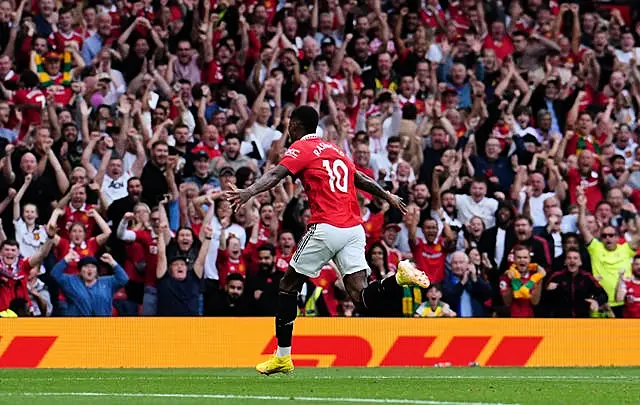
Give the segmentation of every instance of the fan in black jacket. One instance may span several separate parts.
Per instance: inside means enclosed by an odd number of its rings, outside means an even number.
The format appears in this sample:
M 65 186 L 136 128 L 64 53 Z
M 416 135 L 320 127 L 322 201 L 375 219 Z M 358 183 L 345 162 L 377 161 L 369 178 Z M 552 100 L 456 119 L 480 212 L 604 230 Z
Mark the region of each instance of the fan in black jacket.
M 558 318 L 586 318 L 590 317 L 591 304 L 595 301 L 600 306 L 605 304 L 608 300 L 607 294 L 591 273 L 585 271 L 580 268 L 582 263 L 579 250 L 571 248 L 567 251 L 565 261 L 566 269 L 556 273 L 551 277 L 547 285 L 543 299 L 546 307 L 550 309 L 550 316 Z

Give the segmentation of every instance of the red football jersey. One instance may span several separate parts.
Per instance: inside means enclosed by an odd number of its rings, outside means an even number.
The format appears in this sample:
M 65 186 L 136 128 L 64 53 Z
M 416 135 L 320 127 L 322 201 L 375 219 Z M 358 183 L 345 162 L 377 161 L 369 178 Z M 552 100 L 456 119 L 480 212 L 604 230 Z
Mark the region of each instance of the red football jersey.
M 356 169 L 354 163 L 335 145 L 325 141 L 320 137 L 314 134 L 310 134 L 293 143 L 279 163 L 284 166 L 295 176 L 301 179 L 303 186 L 308 197 L 311 213 L 310 224 L 325 223 L 340 228 L 348 228 L 362 224 L 359 205 L 357 201 L 354 177 Z
M 41 104 L 44 109 L 46 98 L 43 92 L 39 89 L 19 89 L 14 95 L 13 100 L 16 106 L 20 106 L 26 104 L 32 105 L 37 104 Z M 22 139 L 31 125 L 38 126 L 41 122 L 41 115 L 42 111 L 35 108 L 30 108 L 26 109 L 23 109 L 23 120 L 20 135 L 20 139 Z
M 424 272 L 429 278 L 432 283 L 439 283 L 445 278 L 445 263 L 447 255 L 444 248 L 444 240 L 442 237 L 433 244 L 417 239 L 415 245 L 411 246 L 414 260 L 418 269 Z
M 216 264 L 219 274 L 219 282 L 221 286 L 225 286 L 228 275 L 232 273 L 238 273 L 245 277 L 247 273 L 247 265 L 243 256 L 242 255 L 237 259 L 232 259 L 226 250 L 219 249 Z
M 149 229 L 135 230 L 136 237 L 135 241 L 141 243 L 145 250 L 146 268 L 144 279 L 145 286 L 150 286 L 155 287 L 157 278 L 156 271 L 157 273 L 157 266 L 158 260 L 157 256 L 158 252 L 158 248 L 157 244 L 158 240 L 158 236 Z
M 64 52 L 67 43 L 76 42 L 78 49 L 82 49 L 84 39 L 82 35 L 78 32 L 72 31 L 68 34 L 65 34 L 59 31 L 55 33 L 52 32 L 49 36 L 48 40 L 50 47 L 54 50 L 58 52 Z
M 64 216 L 60 216 L 58 220 L 59 235 L 64 238 L 69 238 L 69 233 L 71 226 L 75 223 L 80 223 L 84 225 L 87 237 L 93 236 L 94 229 L 96 224 L 95 219 L 88 216 L 89 211 L 98 207 L 88 204 L 84 204 L 78 209 L 74 209 L 70 204 L 65 207 L 65 212 Z
M 510 308 L 511 317 L 513 318 L 534 317 L 534 308 L 529 298 L 513 298 Z M 504 273 L 499 280 L 500 293 L 507 293 L 508 291 L 512 291 L 511 284 L 511 279 Z M 523 276 L 521 278 L 522 282 L 524 283 L 528 282 L 530 278 L 535 272 L 531 272 L 527 277 Z M 531 289 L 542 288 L 541 284 L 537 284 Z
M 79 245 L 72 244 L 69 240 L 61 236 L 59 242 L 55 250 L 56 257 L 58 261 L 62 260 L 70 251 L 72 249 L 76 251 L 81 259 L 90 256 L 95 256 L 100 248 L 95 237 L 87 240 Z M 73 262 L 68 264 L 64 272 L 66 274 L 77 274 L 79 270 L 77 266 L 77 262 Z
M 287 271 L 289 264 L 292 258 L 295 251 L 295 248 L 290 254 L 286 256 L 282 254 L 281 250 L 277 252 L 275 262 L 275 266 L 278 271 L 285 272 Z
M 626 289 L 625 304 L 623 316 L 625 318 L 640 318 L 640 283 L 637 283 L 632 280 L 625 280 Z

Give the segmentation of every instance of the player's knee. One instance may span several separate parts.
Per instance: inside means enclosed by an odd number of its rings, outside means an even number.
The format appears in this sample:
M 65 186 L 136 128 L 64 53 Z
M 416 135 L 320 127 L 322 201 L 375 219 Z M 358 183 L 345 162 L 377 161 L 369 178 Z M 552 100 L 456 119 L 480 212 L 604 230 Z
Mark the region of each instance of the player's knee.
M 292 295 L 297 295 L 301 289 L 306 277 L 296 272 L 293 268 L 289 267 L 285 274 L 280 281 L 279 285 L 279 289 L 281 293 Z

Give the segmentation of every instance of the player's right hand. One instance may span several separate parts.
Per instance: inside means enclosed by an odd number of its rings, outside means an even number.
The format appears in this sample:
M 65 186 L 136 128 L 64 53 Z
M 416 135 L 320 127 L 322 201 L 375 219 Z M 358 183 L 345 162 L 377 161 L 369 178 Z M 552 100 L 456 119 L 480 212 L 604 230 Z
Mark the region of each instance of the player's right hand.
M 403 215 L 406 215 L 408 211 L 406 204 L 403 201 L 401 197 L 394 194 L 387 192 L 388 196 L 387 200 L 390 205 L 395 208 L 401 211 Z
M 224 198 L 231 203 L 231 209 L 235 212 L 241 207 L 252 197 L 251 193 L 246 190 L 248 189 L 237 189 L 235 186 L 231 185 L 231 190 L 224 192 Z

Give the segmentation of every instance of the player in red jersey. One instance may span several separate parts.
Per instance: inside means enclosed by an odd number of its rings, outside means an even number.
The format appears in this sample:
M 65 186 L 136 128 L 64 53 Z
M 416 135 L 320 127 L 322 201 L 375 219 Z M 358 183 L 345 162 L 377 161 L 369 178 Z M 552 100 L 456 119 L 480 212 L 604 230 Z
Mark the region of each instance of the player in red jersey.
M 286 373 L 294 369 L 290 354 L 293 328 L 297 310 L 297 296 L 306 281 L 319 275 L 323 266 L 332 258 L 342 275 L 346 291 L 362 312 L 372 315 L 379 314 L 388 299 L 396 296 L 402 285 L 419 285 L 425 288 L 430 284 L 425 274 L 407 263 L 401 263 L 395 278 L 391 277 L 379 282 L 367 283 L 369 270 L 365 257 L 365 234 L 356 195 L 356 189 L 361 189 L 388 202 L 392 206 L 406 213 L 406 207 L 401 198 L 384 190 L 372 179 L 356 170 L 354 163 L 335 145 L 325 141 L 316 134 L 319 116 L 311 106 L 300 106 L 292 112 L 288 128 L 289 136 L 293 142 L 278 165 L 266 173 L 252 185 L 245 189 L 226 191 L 225 196 L 237 209 L 253 197 L 275 186 L 289 174 L 300 178 L 308 197 L 311 213 L 308 230 L 298 246 L 286 272 L 281 280 L 276 318 L 277 351 L 272 358 L 256 367 L 261 374 Z

